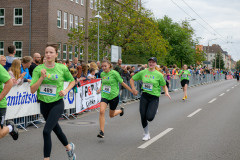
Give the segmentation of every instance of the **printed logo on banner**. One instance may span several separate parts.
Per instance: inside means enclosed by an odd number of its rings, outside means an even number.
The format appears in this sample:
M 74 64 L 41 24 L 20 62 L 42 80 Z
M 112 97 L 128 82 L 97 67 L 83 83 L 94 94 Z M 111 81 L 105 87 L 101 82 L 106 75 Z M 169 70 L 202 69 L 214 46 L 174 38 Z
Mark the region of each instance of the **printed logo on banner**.
M 69 103 L 69 104 L 73 104 L 75 96 L 74 98 L 74 89 L 71 89 L 68 93 L 68 94 L 64 96 L 64 100 L 67 99 Z
M 36 94 L 32 94 L 27 92 L 17 92 L 17 95 L 15 96 L 7 96 L 6 101 L 7 99 L 7 106 L 24 105 L 22 104 L 36 103 L 37 101 L 37 96 Z

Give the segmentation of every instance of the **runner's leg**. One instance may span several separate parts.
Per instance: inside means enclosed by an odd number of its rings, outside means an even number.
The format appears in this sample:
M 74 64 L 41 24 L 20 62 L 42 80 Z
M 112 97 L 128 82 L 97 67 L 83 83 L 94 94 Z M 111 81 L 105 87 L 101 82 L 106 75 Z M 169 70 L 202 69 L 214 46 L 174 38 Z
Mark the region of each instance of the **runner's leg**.
M 148 107 L 148 103 L 149 103 L 148 99 L 144 96 L 144 93 L 143 93 L 140 99 L 140 113 L 141 117 L 142 127 L 145 128 L 148 124 L 146 116 L 147 111 Z
M 104 132 L 105 118 L 105 111 L 107 107 L 107 104 L 105 102 L 101 102 L 100 105 L 100 112 L 99 119 L 100 129 L 103 133 Z

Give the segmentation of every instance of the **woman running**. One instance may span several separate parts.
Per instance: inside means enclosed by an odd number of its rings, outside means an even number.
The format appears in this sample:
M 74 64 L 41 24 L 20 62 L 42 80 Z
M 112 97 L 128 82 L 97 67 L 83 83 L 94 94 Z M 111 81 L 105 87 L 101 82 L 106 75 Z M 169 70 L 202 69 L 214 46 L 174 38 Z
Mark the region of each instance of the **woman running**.
M 184 94 L 183 99 L 184 100 L 188 98 L 187 95 L 187 88 L 189 84 L 189 76 L 191 76 L 191 74 L 189 70 L 188 71 L 187 66 L 186 64 L 183 66 L 183 70 L 180 71 L 179 75 L 181 78 L 181 85 L 183 89 Z
M 33 74 L 32 80 L 30 85 L 31 87 L 31 93 L 34 94 L 37 90 L 37 96 L 40 103 L 40 110 L 42 114 L 45 119 L 46 123 L 43 130 L 44 146 L 44 160 L 49 160 L 52 146 L 51 137 L 51 132 L 54 131 L 58 138 L 65 147 L 69 158 L 69 160 L 75 160 L 76 156 L 74 152 L 75 147 L 73 143 L 69 143 L 58 122 L 58 121 L 62 114 L 64 110 L 64 103 L 63 98 L 69 91 L 69 90 L 73 88 L 75 84 L 75 82 L 72 76 L 67 67 L 66 68 L 63 64 L 55 63 L 55 59 L 58 55 L 57 51 L 58 47 L 57 44 L 47 44 L 45 50 L 46 63 L 38 66 L 34 69 Z M 70 82 L 69 86 L 63 91 L 64 81 Z
M 150 139 L 149 127 L 148 126 L 148 121 L 152 121 L 156 115 L 159 103 L 159 99 L 161 92 L 161 86 L 163 87 L 165 94 L 166 97 L 170 97 L 168 98 L 171 99 L 170 94 L 169 96 L 167 85 L 166 87 L 166 82 L 162 74 L 158 71 L 155 68 L 157 64 L 157 60 L 154 56 L 148 60 L 148 62 L 149 68 L 142 71 L 134 75 L 130 81 L 131 86 L 133 91 L 133 94 L 137 96 L 138 92 L 135 88 L 134 83 L 134 81 L 142 80 L 143 84 L 142 86 L 143 92 L 140 99 L 140 111 L 142 126 L 144 130 L 144 136 L 142 140 L 146 141 Z
M 100 89 L 96 92 L 100 93 L 100 91 L 102 91 L 101 93 L 102 99 L 101 97 L 100 108 L 100 114 L 99 118 L 100 128 L 100 132 L 97 136 L 97 137 L 102 138 L 104 138 L 104 134 L 105 116 L 105 111 L 108 104 L 110 105 L 109 116 L 112 118 L 120 114 L 120 116 L 123 116 L 124 112 L 124 106 L 123 108 L 122 106 L 120 110 L 116 110 L 117 107 L 119 102 L 119 83 L 121 83 L 121 85 L 132 93 L 133 93 L 131 88 L 124 83 L 123 80 L 118 72 L 114 70 L 111 70 L 111 63 L 107 60 L 103 60 L 102 63 L 102 67 L 103 71 L 101 74 L 102 83 Z

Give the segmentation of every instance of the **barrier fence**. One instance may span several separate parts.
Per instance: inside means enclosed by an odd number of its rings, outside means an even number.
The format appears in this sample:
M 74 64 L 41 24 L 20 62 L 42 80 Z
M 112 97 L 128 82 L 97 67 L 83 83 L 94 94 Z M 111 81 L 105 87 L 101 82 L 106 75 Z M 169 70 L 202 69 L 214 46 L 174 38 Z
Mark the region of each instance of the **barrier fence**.
M 40 105 L 37 101 L 36 93 L 31 95 L 29 82 L 24 84 L 20 86 L 14 86 L 10 91 L 6 97 L 7 101 L 7 107 L 6 120 L 13 120 L 16 125 L 20 128 L 25 130 L 30 124 L 38 128 L 37 124 L 44 122 L 44 120 L 40 112 Z M 97 90 L 101 87 L 101 79 L 96 79 L 94 80 L 81 81 L 81 87 L 77 88 L 74 93 L 74 88 L 68 92 L 68 93 L 64 98 L 65 108 L 64 113 L 61 115 L 70 121 L 70 116 L 76 119 L 75 114 L 90 110 L 100 108 L 101 94 L 97 94 Z M 225 77 L 225 75 L 219 74 L 214 75 L 210 74 L 200 75 L 193 74 L 189 79 L 190 83 L 189 84 L 190 87 L 193 86 L 211 82 L 216 81 L 227 79 L 231 79 L 233 77 Z M 120 92 L 119 96 L 120 102 L 118 103 L 125 103 L 131 101 L 138 100 L 141 96 L 141 92 L 142 81 L 135 81 L 135 87 L 138 91 L 138 95 L 136 97 L 130 92 L 119 84 Z M 177 74 L 170 77 L 169 86 L 169 91 L 181 89 L 180 78 Z M 123 77 L 125 83 L 130 86 L 130 81 Z M 64 88 L 68 87 L 69 82 L 64 82 Z

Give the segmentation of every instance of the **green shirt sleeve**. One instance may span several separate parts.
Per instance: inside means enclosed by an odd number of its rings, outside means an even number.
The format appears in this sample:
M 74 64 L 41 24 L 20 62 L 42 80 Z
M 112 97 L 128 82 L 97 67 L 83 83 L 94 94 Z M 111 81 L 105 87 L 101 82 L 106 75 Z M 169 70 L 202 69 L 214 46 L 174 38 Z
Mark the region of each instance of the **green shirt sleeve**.
M 64 69 L 63 68 L 64 75 L 65 76 L 63 76 L 65 81 L 70 82 L 74 81 L 74 79 L 72 75 L 68 69 L 69 68 L 63 67 Z
M 165 86 L 166 84 L 166 82 L 162 74 L 161 73 L 160 80 L 160 86 Z
M 119 83 L 122 83 L 123 81 L 123 80 L 119 73 L 115 71 L 114 73 L 116 78 Z
M 179 75 L 182 73 L 182 70 L 180 70 Z
M 30 86 L 31 86 L 37 82 L 41 75 L 41 73 L 39 73 L 39 70 L 37 66 L 33 71 L 32 76 L 32 82 L 31 80 Z
M 9 74 L 6 70 L 5 67 L 4 69 L 2 65 L 0 65 L 0 72 L 1 70 L 0 75 L 1 79 L 0 80 L 2 83 L 6 83 L 10 78 L 11 80 L 11 78 Z
M 142 72 L 144 71 L 141 71 L 139 72 L 132 77 L 133 80 L 135 81 L 142 80 Z

